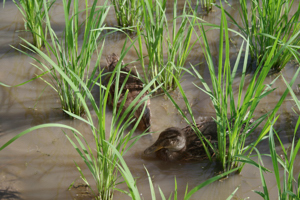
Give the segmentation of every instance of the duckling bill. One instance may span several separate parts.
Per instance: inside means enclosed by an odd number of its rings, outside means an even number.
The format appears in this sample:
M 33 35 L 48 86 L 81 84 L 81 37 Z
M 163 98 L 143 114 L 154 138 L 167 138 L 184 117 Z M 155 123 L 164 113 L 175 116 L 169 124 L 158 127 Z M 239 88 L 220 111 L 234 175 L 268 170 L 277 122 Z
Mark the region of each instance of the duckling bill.
M 119 80 L 119 84 L 120 88 L 121 86 L 125 81 L 128 74 L 129 74 L 129 76 L 125 84 L 120 97 L 118 100 L 117 106 L 117 110 L 119 110 L 122 102 L 124 98 L 125 93 L 128 89 L 128 92 L 126 100 L 124 105 L 122 108 L 122 112 L 124 112 L 129 106 L 134 99 L 140 94 L 144 87 L 143 86 L 143 82 L 139 79 L 135 70 L 136 69 L 129 69 L 126 65 L 125 67 L 123 62 L 122 60 L 121 67 L 122 67 L 120 71 L 121 71 Z M 139 129 L 144 131 L 144 130 L 148 129 L 149 131 L 151 123 L 150 100 L 149 98 L 146 103 L 146 107 L 140 122 L 139 121 L 138 127 Z M 107 64 L 106 69 L 111 72 L 115 69 L 116 66 L 119 61 L 119 57 L 114 53 L 106 57 Z M 144 106 L 144 104 L 140 105 L 136 111 L 135 110 L 134 116 L 136 119 L 139 118 L 142 113 Z M 115 82 L 111 85 L 110 90 L 110 94 L 112 98 L 113 97 L 115 89 Z M 145 92 L 140 98 L 135 105 L 136 106 L 148 93 L 149 92 Z M 112 105 L 114 101 L 111 97 L 111 105 Z

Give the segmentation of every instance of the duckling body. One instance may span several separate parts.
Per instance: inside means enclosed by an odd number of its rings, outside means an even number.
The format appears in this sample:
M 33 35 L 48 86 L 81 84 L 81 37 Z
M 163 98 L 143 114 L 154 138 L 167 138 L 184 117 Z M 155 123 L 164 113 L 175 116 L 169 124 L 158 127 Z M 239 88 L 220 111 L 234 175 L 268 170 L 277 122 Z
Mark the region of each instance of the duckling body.
M 156 142 L 145 150 L 144 153 L 147 154 L 155 153 L 158 158 L 165 161 L 183 161 L 202 160 L 207 158 L 203 145 L 198 136 L 191 126 L 188 126 L 182 129 L 174 127 L 168 128 L 160 133 L 159 137 Z M 198 128 L 207 140 L 209 140 L 214 146 L 217 142 L 217 127 L 216 123 L 212 120 L 203 122 L 196 124 L 197 128 Z M 207 146 L 210 152 L 212 153 L 212 150 Z
M 139 79 L 135 70 L 136 69 L 130 69 L 124 65 L 123 60 L 122 62 L 122 66 L 119 81 L 119 89 L 125 81 L 128 74 L 130 74 L 121 92 L 121 97 L 118 99 L 117 108 L 118 111 L 124 98 L 124 96 L 127 90 L 128 90 L 128 92 L 126 100 L 124 105 L 122 109 L 122 112 L 124 112 L 135 98 L 140 94 L 143 89 L 143 82 Z M 146 107 L 140 122 L 139 121 L 138 128 L 143 131 L 149 128 L 150 129 L 151 112 L 150 111 L 150 99 L 148 99 L 146 105 Z M 117 57 L 114 53 L 106 57 L 107 63 L 107 67 L 108 71 L 112 72 L 115 68 L 119 60 L 118 55 Z M 144 107 L 144 103 L 135 111 L 134 115 L 136 119 L 139 118 L 142 113 Z M 110 88 L 110 92 L 111 96 L 113 96 L 115 91 L 115 82 L 113 82 Z M 148 93 L 149 92 L 145 92 L 140 98 L 135 105 L 136 106 Z M 111 98 L 111 105 L 115 101 Z
M 174 127 L 168 128 L 162 132 L 160 134 L 156 142 L 145 150 L 143 154 L 148 154 L 155 153 L 157 158 L 166 161 L 173 161 L 182 162 L 199 160 L 203 160 L 208 158 L 202 143 L 199 138 L 197 134 L 190 125 L 182 129 Z M 195 125 L 200 130 L 202 134 L 213 146 L 217 147 L 218 138 L 217 127 L 217 123 L 213 120 L 206 120 Z M 214 153 L 210 146 L 206 145 L 207 148 L 211 155 Z M 245 128 L 245 124 L 242 125 L 241 134 Z M 233 126 L 234 119 L 230 121 Z M 252 124 L 252 120 L 248 123 Z M 229 142 L 227 139 L 227 143 Z

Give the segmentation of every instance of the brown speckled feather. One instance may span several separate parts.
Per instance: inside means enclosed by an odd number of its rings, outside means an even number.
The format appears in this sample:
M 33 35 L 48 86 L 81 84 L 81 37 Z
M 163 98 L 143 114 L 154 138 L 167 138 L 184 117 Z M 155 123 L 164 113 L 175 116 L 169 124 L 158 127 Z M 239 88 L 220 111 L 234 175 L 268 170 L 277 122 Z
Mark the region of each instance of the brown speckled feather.
M 143 83 L 137 76 L 135 69 L 130 69 L 124 65 L 123 61 L 122 60 L 122 65 L 119 82 L 119 87 L 121 87 L 124 82 L 125 81 L 128 74 L 130 74 L 122 90 L 122 94 L 118 102 L 117 108 L 118 110 L 123 100 L 125 92 L 128 90 L 128 93 L 126 101 L 123 108 L 122 107 L 122 112 L 124 112 L 130 104 L 140 93 L 143 89 Z M 139 130 L 145 130 L 150 127 L 151 116 L 150 107 L 150 99 L 148 99 L 146 105 L 146 107 L 141 120 L 138 126 Z M 118 56 L 114 53 L 106 57 L 107 63 L 107 67 L 108 71 L 113 71 L 117 64 L 119 60 Z M 135 118 L 139 118 L 143 110 L 144 104 L 142 104 L 135 112 L 134 114 Z M 110 92 L 111 96 L 113 96 L 115 89 L 115 83 L 113 83 L 110 88 Z M 149 93 L 147 92 L 143 94 L 136 104 L 137 104 Z M 111 105 L 113 101 L 114 100 L 111 100 Z
M 188 161 L 203 160 L 208 158 L 204 149 L 203 145 L 198 136 L 191 126 L 187 126 L 187 127 L 181 129 L 181 131 L 185 133 L 184 134 L 186 138 L 186 147 L 180 151 L 175 152 L 171 152 L 164 148 L 156 152 L 156 156 L 162 160 L 167 161 L 185 162 Z M 199 129 L 206 139 L 210 141 L 212 144 L 216 143 L 215 139 L 217 139 L 217 128 L 216 124 L 213 120 L 209 120 L 209 121 L 202 122 L 198 124 L 196 124 L 197 128 Z M 212 150 L 207 146 L 209 150 L 211 154 Z
M 129 69 L 126 65 L 125 67 L 123 62 L 122 60 L 121 67 L 122 67 L 120 71 L 121 71 L 119 80 L 120 88 L 121 86 L 125 80 L 128 74 L 130 74 L 124 87 L 123 89 L 124 93 L 127 89 L 131 91 L 132 90 L 142 90 L 143 88 L 143 83 L 137 76 L 137 74 L 134 68 L 133 69 Z M 107 67 L 108 71 L 112 72 L 115 68 L 119 60 L 119 57 L 115 54 L 114 53 L 106 57 L 107 65 Z M 110 89 L 114 89 L 114 87 L 110 87 L 112 88 Z M 113 86 L 115 84 L 111 85 Z
M 182 129 L 173 127 L 167 129 L 161 132 L 156 142 L 145 150 L 144 153 L 147 154 L 155 153 L 158 158 L 165 161 L 170 161 L 183 162 L 197 160 L 203 160 L 208 158 L 203 145 L 198 136 L 191 126 L 188 126 Z M 217 148 L 217 123 L 213 120 L 206 120 L 195 125 L 201 132 L 204 137 L 211 143 L 213 147 Z M 211 147 L 205 142 L 207 148 L 211 155 L 214 153 Z M 243 125 L 241 132 L 244 130 L 245 125 Z M 235 122 L 233 119 L 231 123 Z

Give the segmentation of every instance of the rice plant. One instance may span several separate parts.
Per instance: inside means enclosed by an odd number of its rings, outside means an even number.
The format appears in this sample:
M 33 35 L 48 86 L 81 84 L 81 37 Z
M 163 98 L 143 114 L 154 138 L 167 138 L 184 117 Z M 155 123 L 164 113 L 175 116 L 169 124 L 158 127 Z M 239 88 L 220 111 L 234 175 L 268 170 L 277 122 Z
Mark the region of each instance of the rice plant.
M 133 137 L 133 134 L 137 127 L 142 115 L 137 119 L 133 120 L 134 113 L 141 105 L 145 107 L 145 103 L 150 95 L 144 95 L 154 81 L 150 82 L 128 106 L 124 112 L 122 109 L 126 101 L 128 90 L 124 95 L 120 88 L 124 88 L 125 82 L 119 83 L 120 72 L 121 66 L 121 62 L 125 55 L 132 46 L 132 44 L 125 50 L 125 43 L 121 53 L 120 60 L 112 73 L 111 77 L 106 85 L 103 84 L 104 74 L 102 69 L 97 77 L 91 81 L 95 84 L 99 85 L 99 100 L 94 99 L 90 91 L 89 85 L 85 82 L 70 69 L 66 72 L 62 70 L 58 64 L 53 64 L 53 67 L 68 84 L 76 96 L 82 103 L 86 116 L 82 117 L 76 115 L 67 110 L 63 110 L 69 115 L 83 123 L 86 123 L 90 128 L 90 132 L 82 134 L 72 127 L 61 124 L 45 124 L 33 127 L 22 132 L 0 147 L 0 151 L 4 148 L 23 135 L 40 128 L 51 127 L 60 127 L 73 131 L 72 137 L 65 130 L 64 133 L 74 148 L 79 154 L 89 170 L 93 177 L 95 184 L 89 184 L 80 167 L 75 163 L 83 181 L 88 185 L 94 195 L 99 199 L 112 199 L 117 184 L 123 180 L 118 180 L 118 167 L 120 160 L 117 155 L 122 156 L 129 150 L 142 135 Z M 106 126 L 107 116 L 107 107 L 109 95 L 113 96 L 113 113 L 110 126 Z M 88 143 L 85 138 L 85 134 L 93 134 L 95 144 Z M 85 99 L 86 96 L 96 116 L 96 120 L 92 116 Z M 110 88 L 113 84 L 115 88 L 115 93 L 110 95 Z M 97 64 L 98 64 L 103 50 L 103 45 L 102 47 Z M 92 190 L 96 184 L 96 191 Z M 75 78 L 69 76 L 70 72 Z M 79 91 L 83 89 L 85 93 Z M 120 103 L 121 96 L 123 100 Z M 80 85 L 78 88 L 78 82 Z
M 245 80 L 248 57 L 244 57 L 243 70 L 241 74 L 237 97 L 237 102 L 234 97 L 233 82 L 237 72 L 237 68 L 240 62 L 241 54 L 243 50 L 243 43 L 241 47 L 235 63 L 232 69 L 229 59 L 229 42 L 227 22 L 224 10 L 221 4 L 222 15 L 221 16 L 219 54 L 219 60 L 216 72 L 213 62 L 213 58 L 210 52 L 209 44 L 206 37 L 206 32 L 203 26 L 199 23 L 200 36 L 197 32 L 196 34 L 207 62 L 211 80 L 211 88 L 199 72 L 193 68 L 195 76 L 200 80 L 204 88 L 194 85 L 204 92 L 209 95 L 215 110 L 216 114 L 215 120 L 217 124 L 218 138 L 218 145 L 214 146 L 199 133 L 198 133 L 209 158 L 212 159 L 209 153 L 209 148 L 213 151 L 224 170 L 225 171 L 238 167 L 242 170 L 244 163 L 240 163 L 241 160 L 247 160 L 255 147 L 267 133 L 267 124 L 255 142 L 250 145 L 245 144 L 246 139 L 263 120 L 269 115 L 273 118 L 287 94 L 287 89 L 275 107 L 271 112 L 259 117 L 255 116 L 255 109 L 262 98 L 266 96 L 275 89 L 270 88 L 276 79 L 269 84 L 265 86 L 264 81 L 276 58 L 280 56 L 288 44 L 283 45 L 279 52 L 275 53 L 278 41 L 278 37 L 272 48 L 271 53 L 264 55 L 264 61 L 265 65 L 263 68 L 261 63 L 252 78 L 245 93 L 242 92 L 245 87 Z M 185 94 L 177 79 L 176 82 L 182 95 L 188 110 L 188 114 L 192 117 L 192 124 L 196 124 L 191 107 Z M 177 104 L 170 94 L 167 94 L 185 120 L 190 124 L 188 118 L 182 110 Z M 293 84 L 299 72 L 299 69 L 294 76 L 290 84 Z M 246 46 L 245 55 L 249 54 L 249 41 Z M 222 44 L 225 39 L 225 48 Z M 256 119 L 253 123 L 252 118 Z
M 18 0 L 18 3 L 16 0 L 12 0 L 18 8 L 22 15 L 23 15 L 25 30 L 30 31 L 33 37 L 33 43 L 36 47 L 40 49 L 42 48 L 47 37 L 47 27 L 45 27 L 45 23 L 44 21 L 46 17 L 46 14 L 49 10 L 55 1 L 56 0 Z M 46 5 L 44 8 L 44 1 Z
M 136 25 L 141 23 L 143 19 L 142 11 L 141 0 L 111 0 L 112 3 L 114 7 L 117 20 L 120 27 L 128 28 L 132 29 Z
M 266 134 L 267 124 L 264 127 L 262 132 L 254 143 L 245 147 L 245 140 L 267 115 L 257 117 L 254 112 L 261 99 L 274 90 L 271 87 L 276 80 L 275 78 L 270 84 L 264 84 L 264 80 L 275 63 L 277 58 L 280 57 L 282 52 L 288 47 L 289 43 L 286 43 L 277 51 L 279 39 L 279 35 L 276 39 L 269 53 L 264 54 L 262 61 L 255 72 L 245 93 L 243 94 L 242 90 L 244 87 L 247 63 L 247 56 L 245 56 L 242 73 L 237 96 L 237 102 L 235 102 L 232 83 L 235 77 L 243 45 L 242 45 L 236 62 L 231 73 L 231 68 L 229 58 L 229 40 L 227 22 L 224 9 L 221 7 L 222 12 L 220 30 L 219 56 L 218 73 L 215 72 L 206 36 L 203 27 L 198 27 L 202 30 L 201 34 L 204 44 L 202 48 L 205 55 L 211 76 L 212 86 L 212 91 L 198 72 L 194 70 L 198 77 L 202 82 L 204 89 L 198 87 L 210 96 L 216 112 L 216 119 L 218 126 L 218 145 L 217 158 L 222 164 L 225 171 L 240 165 L 237 156 L 242 156 L 249 157 L 254 148 Z M 274 117 L 278 109 L 287 95 L 288 90 L 286 90 L 275 107 L 270 113 L 270 117 Z M 223 39 L 225 39 L 225 61 L 223 65 Z M 295 74 L 290 84 L 292 85 L 298 76 L 299 70 Z M 249 45 L 248 40 L 245 55 L 248 55 Z M 250 121 L 253 117 L 257 119 L 251 126 Z M 227 140 L 229 141 L 227 146 Z
M 139 190 L 137 186 L 136 181 L 122 156 L 118 151 L 119 150 L 113 149 L 120 160 L 120 161 L 117 166 L 124 179 L 124 180 L 127 185 L 129 192 L 126 193 L 134 200 L 139 200 L 143 199 L 141 198 Z M 218 175 L 204 181 L 200 184 L 195 187 L 188 192 L 188 185 L 186 188 L 183 200 L 187 200 L 191 198 L 193 194 L 202 188 L 210 184 L 231 173 L 238 170 L 238 168 L 236 168 Z M 169 197 L 167 198 L 166 197 L 162 189 L 158 186 L 160 197 L 160 199 L 171 199 L 173 198 L 174 200 L 178 199 L 177 182 L 175 177 L 175 184 L 174 193 L 171 193 Z M 156 199 L 156 193 L 154 189 L 154 185 L 151 179 L 151 177 L 148 171 L 145 166 L 145 169 L 148 176 L 149 185 L 151 193 L 151 199 L 154 200 Z M 233 195 L 236 191 L 236 189 L 233 193 Z M 229 196 L 227 199 L 231 199 Z M 112 144 L 111 147 L 113 147 Z
M 295 174 L 294 164 L 300 148 L 300 139 L 296 140 L 297 136 L 297 132 L 300 124 L 300 116 L 298 113 L 298 118 L 297 122 L 295 126 L 293 139 L 291 143 L 288 148 L 285 148 L 277 132 L 273 128 L 274 121 L 270 124 L 269 139 L 269 143 L 270 155 L 272 159 L 272 162 L 274 170 L 274 175 L 276 179 L 277 186 L 278 192 L 278 199 L 300 199 L 300 173 Z M 284 77 L 282 77 L 293 100 L 297 108 L 296 115 L 300 110 L 300 102 L 293 90 L 290 84 L 286 81 Z M 270 199 L 268 192 L 267 186 L 264 178 L 263 173 L 261 173 L 261 177 L 263 188 L 263 192 L 255 191 L 265 199 Z M 276 136 L 279 142 L 282 151 L 281 155 L 277 154 L 274 139 L 274 135 Z M 280 179 L 281 175 L 280 175 L 278 163 L 283 167 L 283 180 Z
M 211 5 L 217 1 L 215 0 L 200 0 L 201 6 L 204 8 L 208 11 L 212 10 L 212 6 L 214 5 Z
M 186 2 L 183 10 L 183 14 L 180 16 L 177 15 L 177 0 L 174 1 L 173 14 L 171 26 L 169 23 L 166 16 L 166 0 L 157 0 L 153 2 L 152 0 L 145 1 L 142 1 L 144 20 L 144 26 L 142 32 L 137 26 L 138 40 L 139 44 L 137 52 L 143 70 L 144 80 L 145 84 L 149 82 L 160 73 L 162 74 L 157 79 L 157 83 L 155 83 L 154 88 L 160 83 L 163 83 L 164 87 L 169 90 L 173 90 L 177 87 L 174 81 L 173 75 L 180 80 L 183 74 L 183 67 L 194 43 L 191 43 L 191 38 L 193 31 L 193 19 L 190 25 L 187 11 L 188 7 Z M 143 48 L 143 44 L 145 44 L 149 61 L 146 65 L 145 62 Z M 176 26 L 178 22 L 180 26 Z
M 296 51 L 300 49 L 300 38 L 296 35 L 299 35 L 300 29 L 299 17 L 300 17 L 300 3 L 294 3 L 294 0 L 250 0 L 250 11 L 248 8 L 248 1 L 240 0 L 240 16 L 242 20 L 242 24 L 240 25 L 235 18 L 225 11 L 227 15 L 231 20 L 234 25 L 238 28 L 245 38 L 249 38 L 250 48 L 250 52 L 253 59 L 257 61 L 257 65 L 263 61 L 263 57 L 266 53 L 269 55 L 279 52 L 282 46 L 287 43 L 289 44 L 273 64 L 271 68 L 279 71 L 284 68 L 288 61 L 293 57 L 299 57 L 299 52 Z M 274 52 L 272 52 L 272 47 L 278 37 L 278 45 Z M 291 11 L 294 6 L 297 8 L 294 14 Z
M 74 84 L 79 88 L 79 91 L 85 99 L 86 95 L 86 91 L 82 88 L 77 76 L 86 83 L 87 87 L 91 89 L 94 84 L 92 80 L 97 71 L 97 65 L 92 66 L 91 61 L 94 52 L 96 52 L 98 47 L 100 38 L 104 25 L 104 21 L 110 8 L 107 5 L 108 0 L 104 1 L 103 5 L 96 11 L 97 0 L 93 1 L 92 7 L 88 8 L 88 0 L 85 0 L 86 9 L 84 11 L 86 14 L 86 18 L 83 25 L 79 24 L 78 15 L 81 11 L 78 10 L 78 0 L 72 1 L 62 0 L 63 4 L 65 17 L 65 28 L 61 41 L 52 28 L 47 9 L 45 12 L 47 27 L 49 31 L 51 39 L 51 42 L 44 40 L 47 51 L 47 54 L 32 45 L 28 42 L 23 40 L 29 45 L 33 52 L 39 54 L 39 59 L 27 53 L 20 50 L 22 52 L 33 58 L 40 66 L 34 65 L 44 73 L 50 74 L 53 82 L 44 81 L 58 93 L 63 109 L 78 115 L 82 114 L 84 110 L 82 104 L 83 102 L 77 96 L 76 91 L 74 91 L 65 78 L 61 77 L 60 73 L 56 68 L 54 71 L 54 65 L 59 66 L 59 69 L 68 75 L 72 79 Z M 79 32 L 81 27 L 84 27 L 83 36 L 83 41 L 80 48 L 78 43 L 82 41 Z M 44 7 L 48 6 L 44 0 Z M 90 74 L 89 72 L 91 67 L 92 73 Z M 97 29 L 97 32 L 92 30 Z
M 270 125 L 269 137 L 269 141 L 270 157 L 272 158 L 272 162 L 274 170 L 274 175 L 276 179 L 277 188 L 278 192 L 278 200 L 289 200 L 300 199 L 300 173 L 296 174 L 294 172 L 294 168 L 295 160 L 298 154 L 300 147 L 300 139 L 296 140 L 296 133 L 298 129 L 300 122 L 300 116 L 299 116 L 294 132 L 294 136 L 292 142 L 288 148 L 285 148 L 283 144 L 280 139 L 280 138 L 275 130 L 273 130 L 273 126 L 274 122 Z M 268 189 L 265 180 L 265 179 L 260 166 L 260 172 L 263 189 L 263 191 L 254 191 L 258 194 L 264 199 L 269 200 L 270 198 Z M 274 139 L 274 135 L 276 136 L 280 144 L 283 155 L 281 156 L 276 152 L 276 148 Z M 280 171 L 278 164 L 282 165 L 283 173 L 283 180 L 280 179 L 281 176 Z M 300 103 L 298 99 L 293 97 L 299 109 L 300 107 Z M 259 160 L 262 164 L 261 156 L 259 156 Z

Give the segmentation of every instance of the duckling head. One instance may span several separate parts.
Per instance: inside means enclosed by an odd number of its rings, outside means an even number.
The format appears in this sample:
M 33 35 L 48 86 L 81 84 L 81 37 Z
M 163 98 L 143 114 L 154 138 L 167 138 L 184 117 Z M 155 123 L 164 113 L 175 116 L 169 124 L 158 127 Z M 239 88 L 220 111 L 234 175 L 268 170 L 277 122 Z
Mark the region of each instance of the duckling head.
M 170 128 L 169 128 L 160 133 L 159 137 L 155 143 L 149 147 L 144 151 L 144 154 L 150 154 L 154 152 L 156 152 L 162 149 L 165 149 L 171 152 L 175 152 L 183 150 L 186 148 L 186 138 L 185 134 L 181 129 L 173 127 L 172 127 Z

